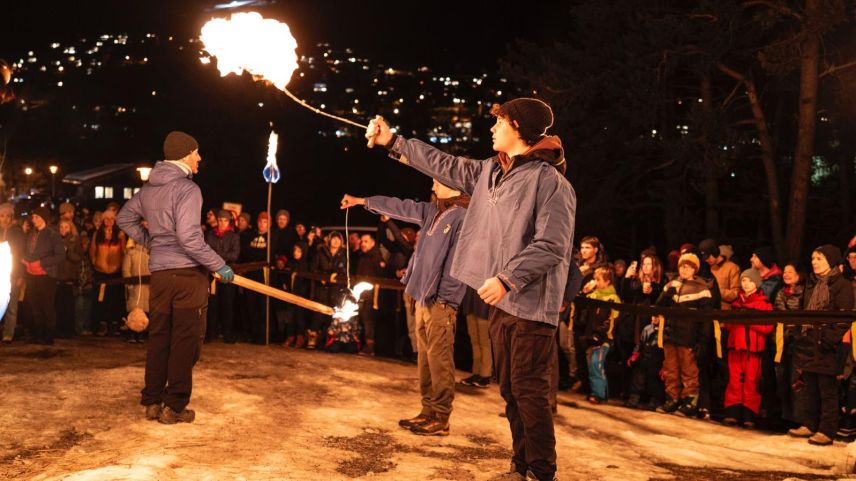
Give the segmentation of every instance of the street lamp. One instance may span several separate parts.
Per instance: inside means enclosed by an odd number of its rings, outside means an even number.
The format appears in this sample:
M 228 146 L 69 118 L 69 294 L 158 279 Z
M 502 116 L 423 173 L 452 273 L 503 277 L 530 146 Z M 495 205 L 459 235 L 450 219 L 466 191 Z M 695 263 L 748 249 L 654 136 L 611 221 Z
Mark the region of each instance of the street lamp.
M 58 166 L 54 165 L 50 165 L 49 170 L 51 174 L 52 182 L 51 180 L 52 188 L 52 197 L 56 197 L 55 186 L 55 174 L 56 174 L 58 170 Z
M 150 173 L 152 169 L 151 167 L 139 167 L 135 170 L 137 170 L 140 176 L 141 181 L 145 182 L 148 181 Z
M 33 169 L 29 167 L 27 167 L 24 169 L 24 173 L 28 176 L 29 176 L 33 173 Z

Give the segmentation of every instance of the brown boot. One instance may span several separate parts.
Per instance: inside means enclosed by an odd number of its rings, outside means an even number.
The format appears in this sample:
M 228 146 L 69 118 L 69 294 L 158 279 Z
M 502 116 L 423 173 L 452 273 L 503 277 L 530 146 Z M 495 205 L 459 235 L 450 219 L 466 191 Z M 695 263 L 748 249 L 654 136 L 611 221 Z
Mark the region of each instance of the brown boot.
M 424 423 L 415 425 L 411 428 L 411 432 L 412 432 L 418 435 L 429 436 L 448 436 L 450 433 L 450 428 L 448 418 L 435 414 L 430 420 Z
M 300 335 L 296 336 L 295 344 L 294 345 L 295 349 L 300 349 L 304 347 L 306 343 L 305 338 L 303 335 Z
M 284 342 L 282 343 L 282 347 L 286 348 L 290 348 L 294 347 L 296 338 L 295 336 L 288 336 Z
M 360 354 L 370 356 L 375 356 L 375 351 L 374 347 L 375 345 L 375 341 L 373 340 L 366 340 L 366 342 L 363 348 L 360 352 Z
M 306 349 L 314 349 L 316 348 L 317 338 L 317 334 L 315 331 L 309 330 L 307 332 L 308 341 L 307 339 Z

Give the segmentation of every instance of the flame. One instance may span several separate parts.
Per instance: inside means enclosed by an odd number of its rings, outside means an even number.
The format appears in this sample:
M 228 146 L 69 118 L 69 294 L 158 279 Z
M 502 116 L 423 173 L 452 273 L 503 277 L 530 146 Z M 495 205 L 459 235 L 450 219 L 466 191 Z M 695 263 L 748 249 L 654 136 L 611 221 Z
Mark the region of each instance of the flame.
M 12 260 L 12 256 L 9 244 L 8 242 L 2 242 L 0 245 L 0 318 L 2 318 L 5 313 L 10 301 L 11 291 L 11 286 Z
M 217 67 L 223 77 L 231 73 L 241 75 L 245 70 L 255 78 L 265 80 L 284 91 L 297 67 L 297 44 L 287 24 L 271 19 L 266 19 L 256 12 L 234 13 L 230 19 L 212 19 L 203 26 L 200 38 L 207 53 L 217 58 Z
M 350 295 L 345 297 L 341 305 L 334 308 L 333 318 L 339 319 L 342 321 L 347 321 L 356 315 L 359 310 L 358 300 L 363 293 L 374 288 L 373 284 L 366 282 L 360 282 L 350 289 Z
M 278 147 L 278 135 L 272 131 L 271 131 L 268 144 L 267 163 L 263 170 L 263 175 L 266 182 L 271 183 L 276 183 L 280 178 L 280 173 L 276 161 L 276 154 Z

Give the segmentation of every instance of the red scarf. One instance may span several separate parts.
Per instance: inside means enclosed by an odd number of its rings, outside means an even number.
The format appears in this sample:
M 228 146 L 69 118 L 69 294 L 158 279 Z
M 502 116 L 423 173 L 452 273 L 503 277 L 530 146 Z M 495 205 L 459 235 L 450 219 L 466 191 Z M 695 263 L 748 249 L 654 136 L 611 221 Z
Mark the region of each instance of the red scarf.
M 225 234 L 225 233 L 233 230 L 231 226 L 231 225 L 226 227 L 226 228 L 222 230 L 217 227 L 214 228 L 213 233 L 217 238 L 222 238 Z

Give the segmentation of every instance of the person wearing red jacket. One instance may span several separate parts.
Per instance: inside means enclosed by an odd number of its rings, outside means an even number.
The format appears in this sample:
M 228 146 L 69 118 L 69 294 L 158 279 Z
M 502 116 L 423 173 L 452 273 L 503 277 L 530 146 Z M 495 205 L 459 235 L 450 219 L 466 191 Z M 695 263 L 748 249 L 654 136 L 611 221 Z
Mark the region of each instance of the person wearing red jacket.
M 723 422 L 728 425 L 736 425 L 740 423 L 747 428 L 754 428 L 761 402 L 761 395 L 758 390 L 762 368 L 762 355 L 764 351 L 766 338 L 772 331 L 773 325 L 757 325 L 725 324 L 724 326 L 728 331 L 728 357 L 729 379 L 725 394 L 725 408 L 726 416 Z M 750 268 L 740 275 L 741 289 L 737 299 L 732 303 L 732 309 L 771 311 L 773 306 L 760 288 L 762 281 L 759 271 Z

